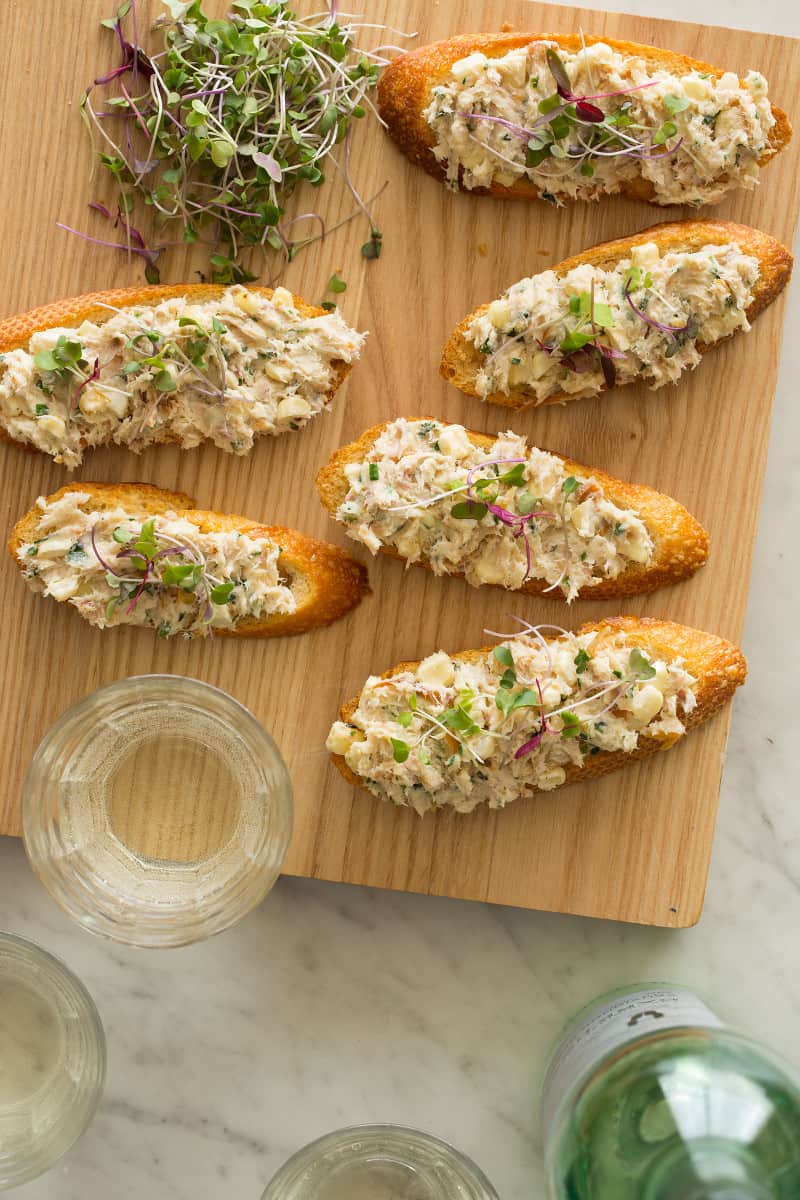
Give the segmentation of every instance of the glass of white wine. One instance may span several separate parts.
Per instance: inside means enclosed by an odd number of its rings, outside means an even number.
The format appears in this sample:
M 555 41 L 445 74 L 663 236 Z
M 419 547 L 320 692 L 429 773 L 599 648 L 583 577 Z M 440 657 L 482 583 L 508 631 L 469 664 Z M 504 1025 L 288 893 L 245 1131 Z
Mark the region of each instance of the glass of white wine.
M 79 980 L 58 960 L 30 941 L 5 933 L 0 933 L 0 1192 L 17 1186 L 47 1171 L 83 1133 L 94 1115 L 105 1078 L 106 1055 L 103 1028 L 93 1001 Z
M 447 1143 L 427 1133 L 406 1127 L 385 1124 L 351 1127 L 332 1132 L 305 1146 L 290 1158 L 273 1177 L 262 1196 L 262 1200 L 499 1200 L 493 1186 L 474 1162 Z
M 264 898 L 279 875 L 292 832 L 292 797 L 288 770 L 272 738 L 248 710 L 226 693 L 196 679 L 181 676 L 153 675 L 127 678 L 104 687 L 77 702 L 57 719 L 37 748 L 23 786 L 23 841 L 33 870 L 60 906 L 87 930 L 130 945 L 172 948 L 205 938 L 232 926 Z

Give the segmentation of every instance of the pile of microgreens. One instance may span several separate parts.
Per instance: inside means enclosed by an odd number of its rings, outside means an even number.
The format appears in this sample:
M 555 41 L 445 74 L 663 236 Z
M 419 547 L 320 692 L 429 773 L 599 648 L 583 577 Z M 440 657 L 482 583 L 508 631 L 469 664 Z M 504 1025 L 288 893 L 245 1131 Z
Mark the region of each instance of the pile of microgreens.
M 503 126 L 511 137 L 517 137 L 526 144 L 526 168 L 539 168 L 546 162 L 565 163 L 570 174 L 577 165 L 580 175 L 587 177 L 595 175 L 591 159 L 621 157 L 652 159 L 674 154 L 683 141 L 682 137 L 669 147 L 666 143 L 677 134 L 677 125 L 668 119 L 655 131 L 633 121 L 631 101 L 623 101 L 615 111 L 606 114 L 594 101 L 622 96 L 656 86 L 656 81 L 600 94 L 577 96 L 572 92 L 570 79 L 564 63 L 552 46 L 546 50 L 547 64 L 556 86 L 555 92 L 538 102 L 539 117 L 529 126 L 523 126 L 504 118 L 477 111 L 462 112 L 458 114 L 470 121 L 485 121 Z M 689 107 L 687 99 L 669 94 L 664 99 L 664 107 L 671 116 Z M 569 138 L 569 145 L 562 145 Z
M 144 592 L 174 588 L 193 595 L 203 624 L 209 625 L 213 617 L 212 604 L 227 604 L 236 583 L 219 579 L 210 572 L 205 556 L 188 538 L 177 539 L 155 528 L 155 517 L 143 522 L 138 533 L 119 525 L 112 531 L 112 538 L 121 546 L 112 562 L 105 559 L 98 550 L 95 525 L 91 530 L 91 546 L 96 559 L 104 570 L 109 587 L 116 591 L 106 605 L 105 618 L 110 620 L 118 607 L 126 602 L 125 615 L 131 615 Z M 158 630 L 159 636 L 166 637 L 172 632 L 169 622 L 162 622 Z
M 520 458 L 504 458 L 483 461 L 470 468 L 464 484 L 456 482 L 447 490 L 421 500 L 416 500 L 389 507 L 385 512 L 395 512 L 429 506 L 463 492 L 467 498 L 451 506 L 450 514 L 454 519 L 480 521 L 489 513 L 496 521 L 510 528 L 515 539 L 523 538 L 526 556 L 526 568 L 522 581 L 522 585 L 529 579 L 532 568 L 532 560 L 529 535 L 536 520 L 559 520 L 563 529 L 566 559 L 564 568 L 558 580 L 544 591 L 549 592 L 567 582 L 570 559 L 569 543 L 566 525 L 566 501 L 580 486 L 579 481 L 571 475 L 562 482 L 560 510 L 555 513 L 541 507 L 542 500 L 526 490 L 525 472 L 527 460 Z M 501 488 L 516 488 L 516 513 L 498 504 L 497 500 Z M 378 477 L 376 464 L 369 464 L 377 471 L 370 471 L 370 478 L 375 481 Z M 493 472 L 488 476 L 477 478 L 478 473 L 488 468 Z M 511 465 L 510 470 L 500 473 L 499 466 Z
M 184 316 L 177 320 L 182 333 L 175 337 L 169 337 L 141 321 L 135 312 L 124 310 L 138 327 L 123 347 L 131 355 L 118 373 L 123 381 L 143 378 L 154 387 L 157 396 L 143 412 L 139 432 L 144 430 L 160 395 L 176 391 L 187 378 L 196 377 L 201 382 L 196 391 L 221 404 L 233 394 L 226 384 L 226 368 L 221 339 L 227 328 L 215 315 L 208 330 L 193 318 Z M 57 385 L 68 390 L 68 417 L 80 417 L 79 402 L 84 389 L 101 375 L 101 362 L 96 358 L 90 371 L 81 341 L 61 335 L 52 350 L 38 351 L 33 362 L 43 374 L 36 384 L 45 395 L 51 395 Z M 103 388 L 130 397 L 130 390 L 117 387 L 103 380 Z M 47 413 L 46 403 L 35 406 L 37 415 Z M 118 315 L 122 310 L 103 303 L 102 307 Z
M 203 241 L 220 250 L 210 256 L 211 278 L 221 283 L 252 281 L 252 251 L 277 250 L 287 262 L 304 246 L 331 233 L 320 214 L 308 211 L 283 223 L 285 202 L 301 181 L 321 187 L 327 158 L 340 170 L 356 204 L 369 223 L 370 237 L 360 250 L 367 259 L 379 258 L 383 238 L 349 174 L 350 129 L 372 106 L 369 98 L 391 45 L 357 52 L 355 41 L 360 31 L 383 27 L 338 19 L 336 0 L 327 12 L 300 19 L 284 0 L 265 4 L 255 0 L 233 0 L 226 19 L 207 18 L 200 0 L 162 0 L 168 11 L 152 28 L 162 34 L 163 48 L 154 52 L 144 50 L 138 39 L 136 0 L 123 0 L 115 16 L 102 23 L 116 34 L 121 57 L 120 65 L 95 79 L 82 97 L 81 110 L 91 134 L 100 137 L 99 161 L 119 187 L 116 216 L 100 203 L 92 206 L 122 229 L 124 241 L 86 240 L 122 248 L 146 261 L 146 279 L 158 282 L 157 257 L 166 244 L 151 248 L 129 221 L 138 197 L 155 215 L 157 225 L 176 223 L 184 243 Z M 311 222 L 316 232 L 297 240 L 291 235 L 294 225 Z M 94 96 L 99 88 L 112 90 L 97 104 Z M 127 17 L 131 20 L 130 40 L 123 27 Z M 343 143 L 341 159 L 331 152 Z
M 626 690 L 655 676 L 655 669 L 640 647 L 633 647 L 629 654 L 627 675 L 615 670 L 613 681 L 598 681 L 584 687 L 582 678 L 593 658 L 581 647 L 573 660 L 582 696 L 568 706 L 560 704 L 546 712 L 541 681 L 537 676 L 531 685 L 519 681 L 511 645 L 500 644 L 492 652 L 495 662 L 503 668 L 494 703 L 505 719 L 522 708 L 538 709 L 539 728 L 514 751 L 514 759 L 523 758 L 539 746 L 546 735 L 568 739 L 579 738 L 584 755 L 600 753 L 600 747 L 592 744 L 591 733 L 584 727 L 589 720 L 594 730 L 601 733 L 605 727 L 602 719 L 617 703 Z M 455 739 L 461 752 L 481 764 L 485 762 L 469 744 L 468 738 L 477 733 L 503 739 L 509 735 L 485 729 L 475 721 L 470 712 L 475 693 L 466 688 L 458 692 L 455 703 L 442 711 L 437 717 L 420 706 L 417 692 L 412 693 L 395 718 L 403 728 L 408 728 L 416 716 L 431 723 L 413 747 L 402 739 L 391 738 L 394 760 L 400 763 L 405 762 L 412 748 L 416 749 L 422 761 L 426 761 L 426 752 L 420 749 L 430 737 L 440 740 L 445 733 Z M 545 654 L 549 673 L 553 672 L 552 654 L 542 630 L 553 630 L 566 639 L 572 636 L 568 631 L 553 625 L 533 625 L 519 618 L 513 617 L 523 627 L 521 632 L 501 633 L 486 629 L 487 634 L 504 640 L 530 638 L 536 641 Z M 601 699 L 606 701 L 602 708 L 585 716 L 577 711 Z M 560 718 L 560 727 L 553 728 L 552 718 Z

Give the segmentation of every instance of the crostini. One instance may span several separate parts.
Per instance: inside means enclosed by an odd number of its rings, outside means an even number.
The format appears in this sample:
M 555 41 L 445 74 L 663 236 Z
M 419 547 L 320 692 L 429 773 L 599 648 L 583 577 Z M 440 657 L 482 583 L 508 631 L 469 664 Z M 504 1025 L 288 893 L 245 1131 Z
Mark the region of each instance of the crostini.
M 72 605 L 85 620 L 100 628 L 128 625 L 149 627 L 161 637 L 184 636 L 270 637 L 297 634 L 334 622 L 355 607 L 369 590 L 365 569 L 339 548 L 287 528 L 262 525 L 246 518 L 195 509 L 191 497 L 142 484 L 81 483 L 67 486 L 42 499 L 15 525 L 7 548 L 27 583 L 34 591 Z
M 603 774 L 674 745 L 728 702 L 747 674 L 742 652 L 722 638 L 671 622 L 648 618 L 620 617 L 582 626 L 576 633 L 525 624 L 517 634 L 501 634 L 497 645 L 451 655 L 439 650 L 420 662 L 403 663 L 379 677 L 369 677 L 360 695 L 344 705 L 326 740 L 335 764 L 348 781 L 387 801 L 414 808 L 419 814 L 446 806 L 465 813 L 482 804 L 498 809 L 525 796 Z
M 636 235 L 597 245 L 538 274 L 515 283 L 497 300 L 479 307 L 459 324 L 444 348 L 439 372 L 463 392 L 505 407 L 524 408 L 597 395 L 608 388 L 641 381 L 653 389 L 678 381 L 684 372 L 695 368 L 707 350 L 737 333 L 749 331 L 754 318 L 778 297 L 790 277 L 793 257 L 783 245 L 759 230 L 729 222 L 692 220 L 656 225 Z
M 0 321 L 0 436 L 48 454 L 71 469 L 80 465 L 86 448 L 117 443 L 137 453 L 153 443 L 171 442 L 188 449 L 208 440 L 230 453 L 247 454 L 258 435 L 276 435 L 299 429 L 328 405 L 361 351 L 365 336 L 347 326 L 339 312 L 312 307 L 283 289 L 197 284 L 120 289 L 67 299 Z
M 731 189 L 756 187 L 763 166 L 789 142 L 792 130 L 785 113 L 770 102 L 766 79 L 753 69 L 741 80 L 733 73 L 661 48 L 590 36 L 519 33 L 463 35 L 415 49 L 396 58 L 381 76 L 378 92 L 380 113 L 393 139 L 407 156 L 453 189 L 498 196 L 545 200 L 557 205 L 617 193 L 659 205 L 686 204 L 697 206 L 718 202 Z
M 557 593 L 571 601 L 578 597 L 603 599 L 643 593 L 690 576 L 708 557 L 708 534 L 680 503 L 643 485 L 626 483 L 603 472 L 529 445 L 524 437 L 508 431 L 497 438 L 433 419 L 401 418 L 367 430 L 357 441 L 339 449 L 316 477 L 322 503 L 350 537 L 371 549 L 428 567 L 439 575 L 458 575 L 474 586 L 489 584 L 534 594 Z

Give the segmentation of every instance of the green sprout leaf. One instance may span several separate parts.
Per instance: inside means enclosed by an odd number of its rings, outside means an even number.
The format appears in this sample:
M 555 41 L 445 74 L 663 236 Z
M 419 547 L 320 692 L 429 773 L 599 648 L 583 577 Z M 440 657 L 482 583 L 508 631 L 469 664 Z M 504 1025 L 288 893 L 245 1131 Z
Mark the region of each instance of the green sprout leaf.
M 640 648 L 636 647 L 631 650 L 629 657 L 629 667 L 636 677 L 640 679 L 652 679 L 656 674 L 655 669 Z
M 581 648 L 573 661 L 576 668 L 576 673 L 579 675 L 583 674 L 591 660 L 591 658 L 585 649 Z
M 568 497 L 574 493 L 579 487 L 579 483 L 575 476 L 569 476 L 562 484 L 562 491 L 565 497 Z
M 404 741 L 399 739 L 391 738 L 391 745 L 392 745 L 394 761 L 398 763 L 403 763 L 408 759 L 409 753 L 409 745 Z
M 334 273 L 329 280 L 327 284 L 326 290 L 335 294 L 342 293 L 347 289 L 347 283 L 339 277 L 338 273 Z
M 653 143 L 656 145 L 663 145 L 672 137 L 677 133 L 677 127 L 673 122 L 667 121 L 661 126 L 653 136 Z
M 673 94 L 667 94 L 664 98 L 664 106 L 668 113 L 672 115 L 686 110 L 689 106 L 689 100 L 685 97 L 679 97 Z
M 228 603 L 236 585 L 232 582 L 226 582 L 221 584 L 216 585 L 211 589 L 209 598 L 212 604 L 221 605 Z
M 525 480 L 526 463 L 517 463 L 509 470 L 499 476 L 500 482 L 508 486 L 520 487 Z
M 513 654 L 510 648 L 506 645 L 500 645 L 496 646 L 493 650 L 493 656 L 497 662 L 506 667 L 513 668 L 514 664 Z
M 591 331 L 585 332 L 576 329 L 568 332 L 564 337 L 559 344 L 560 351 L 564 354 L 569 354 L 583 348 L 588 344 L 592 342 L 594 336 Z
M 487 505 L 476 501 L 469 500 L 457 503 L 451 508 L 450 514 L 453 518 L 458 519 L 480 520 L 485 517 L 488 511 Z
M 371 231 L 370 239 L 361 246 L 360 252 L 363 257 L 369 260 L 379 259 L 382 251 L 382 233 L 374 228 Z
M 563 725 L 562 731 L 562 737 L 567 738 L 573 738 L 579 736 L 581 729 L 581 722 L 579 717 L 571 711 L 565 710 L 559 714 Z

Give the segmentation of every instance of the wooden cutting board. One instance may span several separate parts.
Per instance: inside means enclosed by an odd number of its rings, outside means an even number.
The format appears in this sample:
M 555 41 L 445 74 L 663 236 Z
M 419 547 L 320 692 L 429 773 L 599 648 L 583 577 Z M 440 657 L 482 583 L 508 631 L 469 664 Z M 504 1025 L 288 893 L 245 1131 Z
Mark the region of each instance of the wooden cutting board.
M 358 691 L 367 675 L 441 647 L 453 651 L 486 643 L 483 627 L 502 627 L 507 613 L 571 626 L 613 611 L 670 617 L 737 639 L 741 636 L 780 346 L 782 301 L 760 318 L 753 332 L 718 350 L 681 386 L 655 394 L 633 386 L 607 398 L 510 416 L 446 387 L 436 371 L 442 344 L 461 316 L 511 283 L 593 243 L 687 214 L 617 200 L 563 209 L 453 195 L 404 161 L 373 120 L 357 130 L 351 171 L 364 197 L 389 182 L 375 208 L 385 247 L 380 261 L 367 263 L 358 252 L 368 233 L 360 218 L 297 257 L 282 281 L 310 300 L 319 300 L 334 268 L 349 283 L 341 305 L 347 318 L 370 332 L 366 354 L 334 406 L 301 433 L 261 442 L 246 460 L 213 450 L 153 449 L 139 458 L 118 450 L 91 453 L 75 479 L 142 480 L 192 493 L 202 506 L 236 512 L 347 543 L 315 499 L 314 474 L 335 448 L 371 424 L 400 414 L 433 414 L 494 433 L 512 426 L 535 443 L 660 488 L 683 501 L 712 532 L 712 559 L 695 580 L 616 605 L 585 601 L 574 605 L 471 588 L 385 559 L 369 562 L 373 595 L 343 623 L 305 637 L 262 643 L 160 641 L 144 630 L 92 630 L 71 609 L 31 596 L 8 559 L 2 562 L 3 634 L 0 650 L 0 723 L 7 741 L 0 807 L 0 832 L 18 834 L 20 782 L 38 740 L 58 713 L 89 690 L 130 673 L 175 672 L 198 676 L 231 691 L 273 732 L 288 761 L 295 787 L 296 825 L 286 870 L 301 875 L 675 927 L 694 924 L 702 907 L 730 712 L 724 713 L 672 751 L 642 765 L 497 812 L 418 817 L 353 791 L 330 765 L 323 743 L 340 702 Z M 85 205 L 103 194 L 102 182 L 88 183 L 90 158 L 76 103 L 87 78 L 112 62 L 111 36 L 97 28 L 110 0 L 7 0 L 0 8 L 0 44 L 17 48 L 0 73 L 2 149 L 0 304 L 3 316 L 62 296 L 139 282 L 142 269 L 56 229 L 59 220 L 105 238 L 109 230 Z M 488 4 L 480 0 L 364 0 L 370 18 L 419 33 L 419 42 L 508 22 L 538 31 L 583 31 L 669 47 L 742 73 L 755 66 L 769 78 L 772 96 L 800 122 L 800 53 L 794 39 L 512 0 Z M 759 191 L 726 199 L 713 213 L 759 226 L 791 245 L 798 208 L 798 140 L 768 168 Z M 66 483 L 66 473 L 43 457 L 1 446 L 0 526 L 6 530 L 36 498 Z M 353 208 L 333 169 L 323 191 L 298 198 L 299 212 L 318 206 L 332 226 Z M 179 248 L 163 263 L 163 281 L 187 280 L 201 263 Z M 141 3 L 140 26 L 160 8 Z

